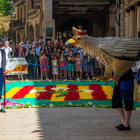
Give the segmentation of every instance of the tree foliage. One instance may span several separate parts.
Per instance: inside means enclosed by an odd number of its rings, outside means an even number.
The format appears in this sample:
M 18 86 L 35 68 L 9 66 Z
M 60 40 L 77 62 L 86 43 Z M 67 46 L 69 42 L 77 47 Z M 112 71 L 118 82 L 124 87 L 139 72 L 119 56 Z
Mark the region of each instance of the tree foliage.
M 10 25 L 11 16 L 10 15 L 8 16 L 3 17 L 1 13 L 0 16 L 0 35 L 3 36 L 7 36 L 7 32 L 9 31 L 9 26 L 10 28 L 9 23 Z
M 12 14 L 12 10 L 14 9 L 12 4 L 13 0 L 0 0 L 0 12 L 2 15 L 3 16 L 7 16 Z

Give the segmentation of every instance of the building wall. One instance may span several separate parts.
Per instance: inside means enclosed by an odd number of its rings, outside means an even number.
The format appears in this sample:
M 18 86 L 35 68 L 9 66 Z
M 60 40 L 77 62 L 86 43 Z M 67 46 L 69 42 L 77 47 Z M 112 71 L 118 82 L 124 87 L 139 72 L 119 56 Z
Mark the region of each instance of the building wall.
M 120 18 L 121 16 L 120 21 L 121 22 L 120 31 L 121 37 L 124 37 L 131 38 L 129 37 L 138 38 L 138 32 L 140 32 L 140 1 L 138 0 L 122 0 L 120 12 Z

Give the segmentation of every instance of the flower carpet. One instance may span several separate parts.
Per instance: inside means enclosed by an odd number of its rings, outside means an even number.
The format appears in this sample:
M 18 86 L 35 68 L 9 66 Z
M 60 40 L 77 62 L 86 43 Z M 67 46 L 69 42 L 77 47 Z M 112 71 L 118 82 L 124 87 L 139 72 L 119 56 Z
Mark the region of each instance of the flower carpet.
M 115 82 L 111 81 L 108 82 L 108 85 L 104 82 L 91 81 L 91 82 L 41 82 L 37 82 L 31 81 L 33 82 L 21 82 L 7 83 L 6 86 L 6 95 L 7 105 L 12 106 L 24 105 L 28 103 L 30 103 L 30 105 L 42 105 L 46 106 L 51 104 L 56 105 L 66 105 L 70 104 L 75 105 L 80 105 L 84 104 L 89 103 L 93 105 L 106 105 L 111 106 L 111 101 L 113 93 L 113 89 L 115 85 Z M 135 107 L 139 107 L 140 103 L 136 102 L 134 104 Z

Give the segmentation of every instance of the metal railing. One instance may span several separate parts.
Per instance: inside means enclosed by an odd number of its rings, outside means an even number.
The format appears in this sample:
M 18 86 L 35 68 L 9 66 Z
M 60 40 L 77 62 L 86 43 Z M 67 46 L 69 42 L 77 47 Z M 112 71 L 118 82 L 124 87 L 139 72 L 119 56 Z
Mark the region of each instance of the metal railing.
M 24 19 L 18 19 L 20 20 L 12 21 L 12 27 L 14 27 L 21 26 L 21 27 L 25 25 L 26 20 Z

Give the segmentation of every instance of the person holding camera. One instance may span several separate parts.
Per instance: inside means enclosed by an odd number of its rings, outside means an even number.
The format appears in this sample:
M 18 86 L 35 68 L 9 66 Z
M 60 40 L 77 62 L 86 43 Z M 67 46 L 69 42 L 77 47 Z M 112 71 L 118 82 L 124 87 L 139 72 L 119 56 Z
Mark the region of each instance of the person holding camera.
M 33 64 L 34 58 L 34 57 L 36 54 L 36 52 L 32 50 L 32 45 L 29 45 L 27 51 L 25 55 L 26 60 L 28 63 L 28 79 L 30 79 L 30 73 L 32 75 L 32 79 L 34 79 L 34 72 L 33 65 L 30 64 Z

